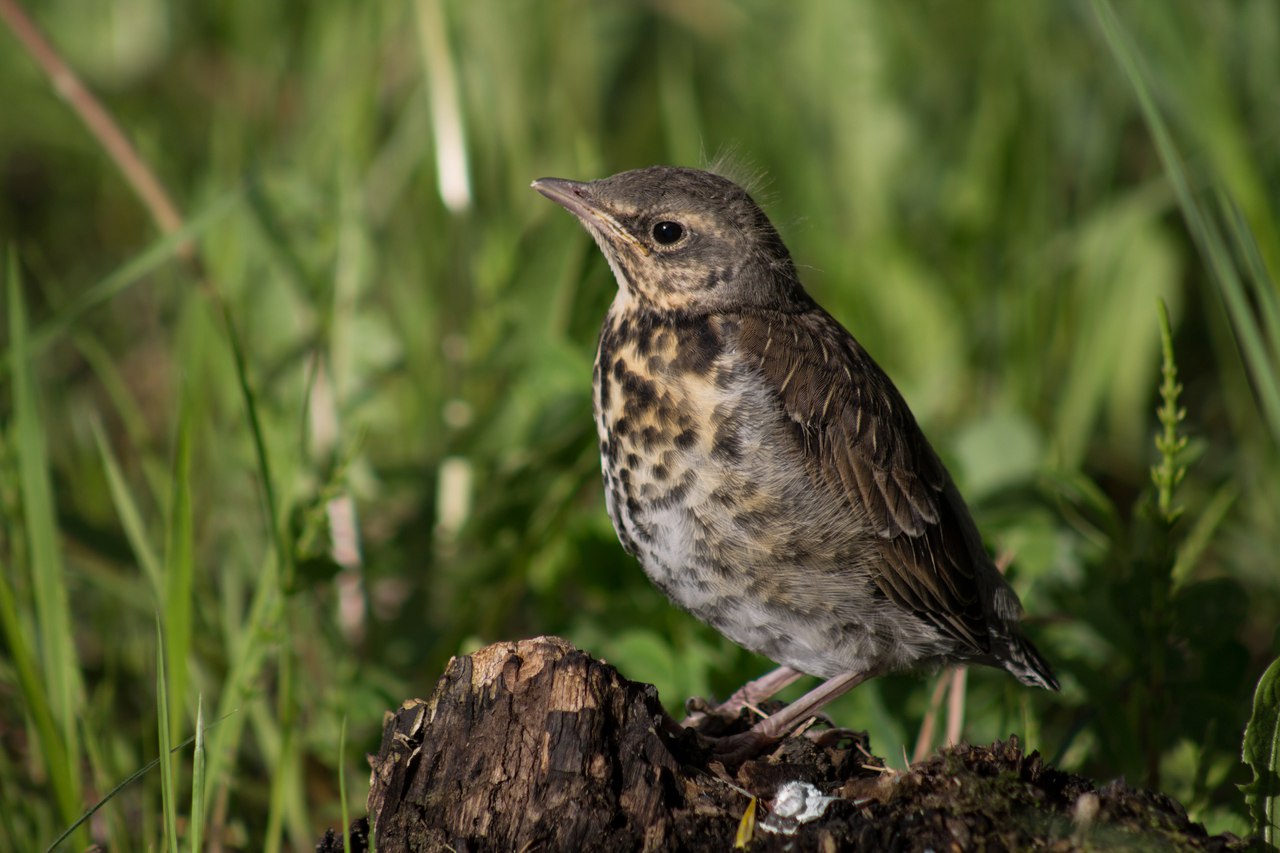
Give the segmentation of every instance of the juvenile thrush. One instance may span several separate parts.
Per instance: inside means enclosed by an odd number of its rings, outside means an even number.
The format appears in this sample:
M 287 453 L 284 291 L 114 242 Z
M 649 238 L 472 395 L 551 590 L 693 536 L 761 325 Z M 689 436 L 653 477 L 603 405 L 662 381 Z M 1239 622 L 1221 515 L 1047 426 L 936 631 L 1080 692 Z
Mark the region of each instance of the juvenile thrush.
M 988 555 L 963 499 L 892 381 L 851 335 L 806 293 L 777 230 L 746 191 L 722 176 L 699 170 L 658 166 L 588 182 L 543 177 L 533 187 L 577 216 L 600 247 L 617 279 L 618 291 L 603 324 L 594 370 L 594 399 L 607 506 L 619 539 L 669 599 L 740 645 L 783 665 L 741 689 L 719 708 L 727 714 L 765 699 L 806 672 L 827 681 L 747 733 L 756 747 L 775 740 L 826 702 L 868 678 L 894 670 L 974 662 L 1005 669 L 1026 685 L 1058 689 L 1050 667 L 1019 629 L 1019 601 Z

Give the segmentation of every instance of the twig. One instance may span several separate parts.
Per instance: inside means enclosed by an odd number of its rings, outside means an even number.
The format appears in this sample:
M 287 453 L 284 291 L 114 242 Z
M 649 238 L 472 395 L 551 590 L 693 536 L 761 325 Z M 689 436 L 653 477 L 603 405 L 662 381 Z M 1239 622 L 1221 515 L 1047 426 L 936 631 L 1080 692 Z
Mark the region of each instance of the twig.
M 932 748 L 937 719 L 944 697 L 947 688 L 950 683 L 949 670 L 940 673 L 934 686 L 923 721 L 920 728 L 910 762 L 912 764 L 921 762 L 928 756 Z
M 947 724 L 945 742 L 947 746 L 955 746 L 960 740 L 963 731 L 967 676 L 967 667 L 962 666 L 954 669 L 949 680 L 950 686 L 949 694 Z
M 148 210 L 157 226 L 167 235 L 183 227 L 183 218 L 160 182 L 111 115 L 61 57 L 17 0 L 0 0 L 0 15 L 23 47 L 47 75 L 54 89 L 70 106 L 119 169 L 127 182 Z M 179 255 L 188 261 L 194 260 L 194 246 L 189 242 L 179 247 Z

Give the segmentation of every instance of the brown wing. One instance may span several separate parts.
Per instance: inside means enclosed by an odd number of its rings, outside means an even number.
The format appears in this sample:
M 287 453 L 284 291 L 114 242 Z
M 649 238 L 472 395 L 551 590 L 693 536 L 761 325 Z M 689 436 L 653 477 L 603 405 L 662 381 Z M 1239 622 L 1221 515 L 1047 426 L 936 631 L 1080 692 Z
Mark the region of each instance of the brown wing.
M 881 540 L 883 570 L 874 579 L 887 598 L 926 619 L 948 635 L 983 654 L 990 649 L 986 617 L 980 600 L 974 549 L 986 559 L 977 532 L 947 474 L 892 381 L 846 330 L 818 307 L 800 314 L 773 313 L 741 316 L 740 347 L 775 388 L 800 437 L 813 476 L 844 496 L 852 513 L 862 513 Z

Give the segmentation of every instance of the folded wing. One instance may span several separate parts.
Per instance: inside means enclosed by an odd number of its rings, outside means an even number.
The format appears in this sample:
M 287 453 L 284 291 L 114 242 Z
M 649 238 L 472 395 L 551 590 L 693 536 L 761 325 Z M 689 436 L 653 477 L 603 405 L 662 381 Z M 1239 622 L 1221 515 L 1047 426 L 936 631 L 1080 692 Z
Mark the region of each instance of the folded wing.
M 860 520 L 876 533 L 883 559 L 874 580 L 888 599 L 916 614 L 980 656 L 990 652 L 991 638 L 978 587 L 979 561 L 988 561 L 968 512 L 901 395 L 884 372 L 834 319 L 815 306 L 805 313 L 742 316 L 740 345 L 776 392 L 796 428 L 812 478 L 842 498 L 849 509 L 851 526 Z

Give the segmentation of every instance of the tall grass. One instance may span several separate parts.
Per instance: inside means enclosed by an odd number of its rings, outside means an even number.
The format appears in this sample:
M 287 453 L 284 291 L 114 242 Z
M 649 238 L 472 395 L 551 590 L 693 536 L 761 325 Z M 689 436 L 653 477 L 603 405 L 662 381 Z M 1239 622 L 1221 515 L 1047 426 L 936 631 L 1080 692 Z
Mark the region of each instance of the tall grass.
M 27 317 L 20 277 L 11 256 L 6 287 L 12 387 L 12 443 L 15 448 L 22 527 L 21 550 L 15 548 L 9 559 L 21 559 L 28 578 L 6 572 L 2 615 L 25 708 L 35 722 L 36 744 L 62 820 L 75 819 L 81 794 L 78 766 L 82 758 L 79 725 L 84 702 L 81 670 L 72 629 L 69 592 L 57 532 L 49 466 L 48 449 L 37 390 L 29 359 Z M 16 602 L 19 584 L 27 588 L 29 611 L 19 612 Z M 34 649 L 25 635 L 29 619 L 36 625 Z
M 59 1 L 28 10 L 121 122 L 187 219 L 164 235 L 16 41 L 0 52 L 0 87 L 14 121 L 0 122 L 0 241 L 7 251 L 0 400 L 0 654 L 1 847 L 24 849 L 49 841 L 115 785 L 156 757 L 163 717 L 173 745 L 203 733 L 202 773 L 180 749 L 168 784 L 151 772 L 113 796 L 89 825 L 115 850 L 189 842 L 300 850 L 362 803 L 360 755 L 376 747 L 382 711 L 431 687 L 447 656 L 500 638 L 556 632 L 656 685 L 673 709 L 692 693 L 724 693 L 766 666 L 669 606 L 618 547 L 601 505 L 588 391 L 595 334 L 614 287 L 606 265 L 571 221 L 526 188 L 542 174 L 586 178 L 660 161 L 693 164 L 732 151 L 791 246 L 807 285 L 889 369 L 960 482 L 992 547 L 1015 552 L 1011 577 L 1033 617 L 1028 628 L 1061 671 L 1062 696 L 1032 694 L 994 673 L 971 674 L 967 737 L 978 741 L 1019 731 L 1074 770 L 1155 779 L 1217 828 L 1247 828 L 1238 745 L 1254 683 L 1280 644 L 1277 413 L 1280 115 L 1272 107 L 1280 12 L 1270 0 L 1229 4 L 981 3 L 700 4 L 412 0 L 291 7 L 237 2 L 189 7 L 138 0 L 94 10 Z M 1157 300 L 1169 306 L 1189 442 L 1174 528 L 1169 609 L 1151 623 L 1135 560 L 1151 552 L 1144 524 L 1162 359 Z M 892 760 L 915 735 L 929 686 L 904 675 L 859 688 L 833 710 Z M 1158 621 L 1195 707 L 1145 720 L 1140 668 Z M 1155 756 L 1121 750 L 1146 725 L 1154 734 Z M 203 268 L 182 261 L 192 240 Z

